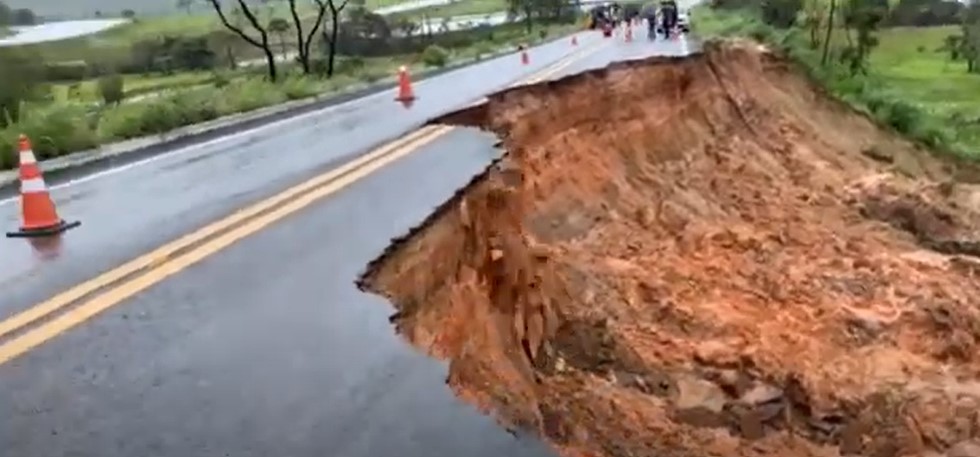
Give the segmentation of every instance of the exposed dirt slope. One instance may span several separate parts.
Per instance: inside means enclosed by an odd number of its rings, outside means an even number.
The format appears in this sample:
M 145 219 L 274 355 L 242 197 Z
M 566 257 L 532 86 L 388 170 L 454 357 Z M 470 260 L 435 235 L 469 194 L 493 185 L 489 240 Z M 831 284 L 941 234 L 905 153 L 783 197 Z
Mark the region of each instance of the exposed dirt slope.
M 980 432 L 980 364 L 977 353 L 980 330 L 979 246 L 973 242 L 979 196 L 971 185 L 953 182 L 945 165 L 817 91 L 782 59 L 752 45 L 708 43 L 700 57 L 630 63 L 544 85 L 515 89 L 493 96 L 484 107 L 453 115 L 447 120 L 481 126 L 499 133 L 509 154 L 368 267 L 360 285 L 390 297 L 400 311 L 392 319 L 410 342 L 437 357 L 451 360 L 449 383 L 461 397 L 489 411 L 509 425 L 535 429 L 566 456 L 687 456 L 978 455 L 972 441 Z

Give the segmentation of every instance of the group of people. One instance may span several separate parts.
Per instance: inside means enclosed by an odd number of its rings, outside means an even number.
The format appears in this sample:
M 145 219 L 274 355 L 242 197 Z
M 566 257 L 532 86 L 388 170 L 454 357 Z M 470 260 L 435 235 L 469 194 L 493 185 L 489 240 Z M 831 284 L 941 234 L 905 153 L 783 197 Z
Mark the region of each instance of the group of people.
M 665 40 L 678 30 L 679 14 L 677 3 L 673 0 L 665 0 L 660 2 L 659 8 L 654 9 L 650 9 L 646 17 L 648 25 L 648 36 L 652 39 L 661 34 Z
M 608 3 L 592 9 L 590 29 L 601 29 L 606 32 L 610 32 L 622 22 L 630 22 L 635 18 L 639 16 L 646 20 L 649 28 L 648 36 L 653 40 L 660 34 L 667 40 L 678 28 L 679 16 L 678 7 L 675 0 L 662 0 L 658 5 L 649 7 L 639 11 L 625 9 L 617 3 Z

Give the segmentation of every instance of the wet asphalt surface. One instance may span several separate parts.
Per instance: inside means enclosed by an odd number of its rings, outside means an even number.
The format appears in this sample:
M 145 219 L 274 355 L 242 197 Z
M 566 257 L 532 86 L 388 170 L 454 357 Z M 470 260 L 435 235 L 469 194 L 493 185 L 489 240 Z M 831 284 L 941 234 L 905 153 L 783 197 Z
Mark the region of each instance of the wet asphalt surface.
M 457 129 L 377 172 L 239 242 L 0 367 L 0 448 L 3 456 L 84 457 L 328 456 L 332 457 L 547 456 L 551 452 L 535 438 L 511 436 L 491 420 L 455 399 L 444 383 L 446 365 L 416 352 L 396 336 L 387 318 L 393 310 L 383 298 L 358 292 L 352 280 L 395 237 L 404 233 L 499 155 L 493 136 L 470 129 Z M 22 240 L 0 239 L 0 317 L 7 317 L 236 210 L 328 170 L 418 127 L 427 119 L 479 99 L 486 93 L 516 82 L 578 50 L 595 48 L 551 78 L 653 54 L 681 55 L 695 50 L 691 40 L 650 43 L 641 29 L 632 43 L 582 32 L 576 49 L 565 39 L 531 50 L 532 65 L 522 66 L 514 54 L 415 84 L 418 102 L 407 111 L 384 93 L 216 141 L 154 157 L 151 161 L 64 184 L 52 191 L 62 217 L 84 222 L 54 246 L 37 248 Z M 17 227 L 17 203 L 0 201 L 0 222 L 5 230 Z

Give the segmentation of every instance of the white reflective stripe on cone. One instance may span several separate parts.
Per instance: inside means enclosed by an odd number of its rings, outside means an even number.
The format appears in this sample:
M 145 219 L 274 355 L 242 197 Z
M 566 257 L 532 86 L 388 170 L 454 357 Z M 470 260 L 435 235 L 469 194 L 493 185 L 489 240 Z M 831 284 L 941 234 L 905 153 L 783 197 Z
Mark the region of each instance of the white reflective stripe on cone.
M 23 165 L 24 164 L 35 164 L 36 160 L 35 156 L 32 150 L 29 150 L 20 152 L 19 163 Z
M 21 193 L 32 193 L 45 192 L 47 191 L 47 187 L 43 178 L 38 177 L 21 181 Z

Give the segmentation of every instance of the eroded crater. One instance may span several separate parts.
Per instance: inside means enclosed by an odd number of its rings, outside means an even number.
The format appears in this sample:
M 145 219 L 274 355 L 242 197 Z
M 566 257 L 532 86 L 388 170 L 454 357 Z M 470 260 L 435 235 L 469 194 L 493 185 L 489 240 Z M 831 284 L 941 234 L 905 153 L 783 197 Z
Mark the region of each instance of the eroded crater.
M 929 155 L 825 95 L 781 57 L 750 44 L 713 42 L 698 57 L 630 62 L 548 83 L 493 94 L 485 105 L 439 119 L 497 132 L 509 152 L 368 266 L 359 286 L 388 297 L 399 310 L 392 320 L 411 344 L 450 363 L 449 382 L 458 395 L 510 425 L 535 430 L 565 456 L 708 456 L 959 455 L 980 447 L 980 364 L 976 353 L 980 332 L 977 188 L 954 179 L 976 172 Z

